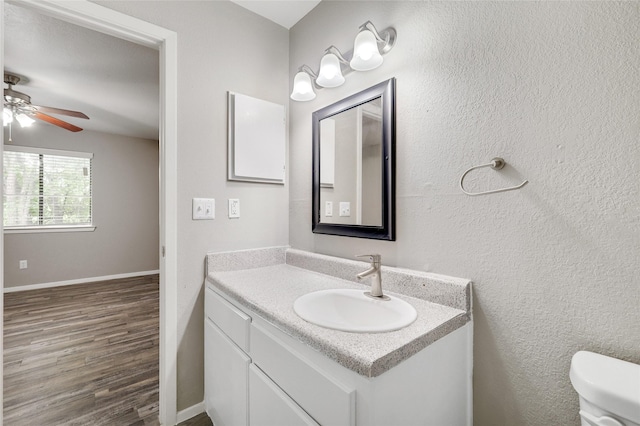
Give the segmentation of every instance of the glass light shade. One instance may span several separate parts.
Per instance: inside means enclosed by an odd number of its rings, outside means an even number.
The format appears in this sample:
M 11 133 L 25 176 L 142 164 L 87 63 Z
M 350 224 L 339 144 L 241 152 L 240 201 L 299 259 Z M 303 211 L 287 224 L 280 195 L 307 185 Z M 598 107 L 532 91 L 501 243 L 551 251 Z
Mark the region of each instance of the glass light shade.
M 357 36 L 354 43 L 354 52 L 353 57 L 350 62 L 350 67 L 357 71 L 366 71 L 374 69 L 382 65 L 383 59 L 378 49 L 377 41 L 373 33 L 368 30 L 362 30 Z
M 313 89 L 312 83 L 310 77 L 306 72 L 300 71 L 295 75 L 294 80 L 294 85 L 293 90 L 290 96 L 292 100 L 299 101 L 309 101 L 315 99 L 316 95 Z
M 330 88 L 337 87 L 343 84 L 345 80 L 341 70 L 340 63 L 337 56 L 332 53 L 328 53 L 323 56 L 321 61 L 319 73 L 316 83 L 320 86 Z
M 22 127 L 29 127 L 36 121 L 32 119 L 32 118 L 25 114 L 19 113 L 21 114 L 16 115 L 16 119 Z
M 9 124 L 13 122 L 13 115 L 11 110 L 7 108 L 4 108 L 3 111 L 3 126 L 7 126 Z

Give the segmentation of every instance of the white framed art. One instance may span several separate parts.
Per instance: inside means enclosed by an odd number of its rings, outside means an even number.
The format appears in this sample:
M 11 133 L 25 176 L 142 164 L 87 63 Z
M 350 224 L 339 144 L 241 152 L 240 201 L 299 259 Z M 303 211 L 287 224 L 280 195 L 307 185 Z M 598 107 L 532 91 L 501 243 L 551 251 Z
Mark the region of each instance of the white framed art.
M 228 111 L 229 116 L 228 131 L 228 180 L 281 184 L 285 184 L 286 144 L 286 121 L 285 106 L 233 92 L 228 92 Z

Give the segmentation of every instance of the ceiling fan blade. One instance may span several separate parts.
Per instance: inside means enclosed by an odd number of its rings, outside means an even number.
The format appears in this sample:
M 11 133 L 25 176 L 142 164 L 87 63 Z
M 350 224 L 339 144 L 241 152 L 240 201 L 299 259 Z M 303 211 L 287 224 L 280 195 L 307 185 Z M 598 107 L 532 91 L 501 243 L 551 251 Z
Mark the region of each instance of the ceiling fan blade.
M 33 117 L 65 129 L 74 132 L 78 132 L 84 130 L 81 128 L 76 126 L 69 123 L 42 113 L 37 111 L 33 115 Z
M 32 105 L 32 107 L 39 111 L 46 113 L 49 113 L 63 115 L 86 119 L 89 119 L 89 117 L 81 112 L 69 110 L 50 107 L 36 105 Z

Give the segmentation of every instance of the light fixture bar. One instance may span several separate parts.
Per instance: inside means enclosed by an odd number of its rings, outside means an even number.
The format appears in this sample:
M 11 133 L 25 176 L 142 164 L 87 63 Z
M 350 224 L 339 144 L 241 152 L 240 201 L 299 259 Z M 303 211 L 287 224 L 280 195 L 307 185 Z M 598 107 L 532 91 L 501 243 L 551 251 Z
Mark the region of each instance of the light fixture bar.
M 392 26 L 379 32 L 371 21 L 367 21 L 359 27 L 359 32 L 354 43 L 354 49 L 343 56 L 338 48 L 332 45 L 325 50 L 320 65 L 318 73 L 305 64 L 300 67 L 294 79 L 294 86 L 291 97 L 295 101 L 307 101 L 315 99 L 315 93 L 312 89 L 331 88 L 338 87 L 344 83 L 344 76 L 354 71 L 368 71 L 376 68 L 382 64 L 383 60 L 381 55 L 388 53 L 394 46 L 397 39 L 397 32 Z M 351 60 L 345 59 L 350 56 Z M 299 88 L 304 91 L 300 92 Z

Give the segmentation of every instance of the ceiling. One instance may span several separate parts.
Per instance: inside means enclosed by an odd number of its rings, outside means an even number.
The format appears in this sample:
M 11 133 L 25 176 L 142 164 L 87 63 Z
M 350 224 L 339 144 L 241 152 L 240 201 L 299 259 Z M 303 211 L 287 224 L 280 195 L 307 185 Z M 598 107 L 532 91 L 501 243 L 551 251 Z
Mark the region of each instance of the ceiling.
M 5 2 L 4 12 L 5 34 L 4 42 L 5 60 L 5 70 L 21 77 L 22 81 L 12 89 L 30 95 L 32 104 L 79 111 L 89 116 L 91 120 L 62 116 L 55 116 L 84 129 L 147 139 L 158 139 L 159 119 L 159 55 L 158 51 L 72 24 Z M 233 0 L 237 4 L 263 16 L 288 29 L 318 4 L 320 0 L 253 1 Z M 37 125 L 50 126 L 42 121 Z
M 159 53 L 155 50 L 43 15 L 27 9 L 5 3 L 5 36 L 4 40 L 5 60 L 5 70 L 21 76 L 22 81 L 13 89 L 31 96 L 32 104 L 80 111 L 89 116 L 90 120 L 61 116 L 57 117 L 85 129 L 148 139 L 158 139 L 159 117 Z M 50 125 L 38 121 L 38 125 Z
M 282 0 L 278 1 L 268 0 L 230 0 L 235 3 L 276 23 L 288 29 L 289 29 L 314 8 L 321 0 Z

